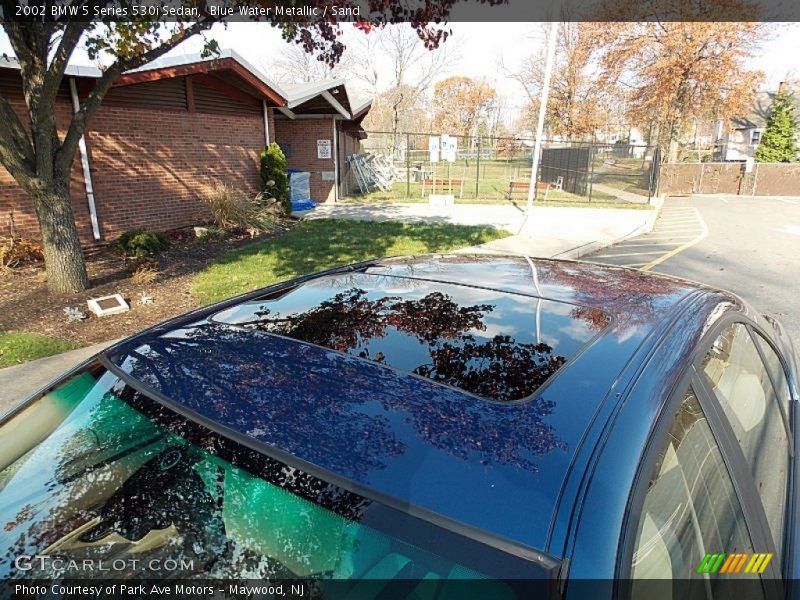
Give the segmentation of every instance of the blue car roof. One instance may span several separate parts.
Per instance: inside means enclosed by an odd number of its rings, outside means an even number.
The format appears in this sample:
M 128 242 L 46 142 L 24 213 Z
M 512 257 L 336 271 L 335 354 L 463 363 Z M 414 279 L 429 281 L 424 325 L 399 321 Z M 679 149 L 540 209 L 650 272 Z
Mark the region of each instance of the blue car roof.
M 553 516 L 571 462 L 593 417 L 625 365 L 697 286 L 674 279 L 614 267 L 538 259 L 452 255 L 387 259 L 268 288 L 159 326 L 113 348 L 108 357 L 116 366 L 155 392 L 207 420 L 357 487 L 502 539 L 522 548 L 546 549 Z M 526 352 L 539 352 L 543 344 L 564 359 L 528 388 L 501 368 Z M 471 320 L 457 331 L 426 323 L 425 305 L 437 291 L 462 310 L 483 307 L 482 321 Z M 319 324 L 343 317 L 327 309 L 341 300 L 367 312 L 348 312 L 354 327 L 351 338 L 341 328 L 320 337 Z M 378 331 L 363 319 L 377 310 L 383 311 Z M 503 359 L 493 361 L 485 355 L 489 346 Z M 433 311 L 454 318 L 437 304 Z

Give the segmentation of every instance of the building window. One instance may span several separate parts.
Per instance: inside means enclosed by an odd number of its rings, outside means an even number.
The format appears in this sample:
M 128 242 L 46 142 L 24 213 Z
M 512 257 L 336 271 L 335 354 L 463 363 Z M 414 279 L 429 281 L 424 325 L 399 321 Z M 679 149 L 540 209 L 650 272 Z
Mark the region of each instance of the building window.
M 762 130 L 753 130 L 751 133 L 751 139 L 750 141 L 751 145 L 756 145 L 760 143 L 761 133 L 762 135 Z

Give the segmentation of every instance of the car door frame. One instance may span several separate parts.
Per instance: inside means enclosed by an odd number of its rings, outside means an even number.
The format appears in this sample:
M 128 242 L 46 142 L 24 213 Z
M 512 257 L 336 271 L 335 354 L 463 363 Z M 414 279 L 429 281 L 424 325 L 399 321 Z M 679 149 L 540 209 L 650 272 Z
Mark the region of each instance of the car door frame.
M 800 482 L 800 438 L 798 434 L 798 424 L 800 424 L 800 395 L 798 383 L 797 358 L 793 353 L 786 357 L 786 352 L 793 352 L 792 344 L 779 344 L 768 328 L 748 322 L 747 325 L 753 338 L 761 360 L 766 365 L 763 349 L 756 338 L 756 333 L 768 344 L 779 360 L 782 371 L 787 380 L 788 390 L 790 397 L 789 406 L 791 411 L 785 415 L 789 427 L 791 455 L 790 459 L 786 521 L 784 536 L 784 545 L 783 570 L 785 576 L 786 598 L 797 598 L 800 593 L 798 586 L 800 575 L 798 567 L 798 543 L 797 520 L 800 515 L 800 494 L 797 487 Z M 771 372 L 767 369 L 768 376 L 776 392 L 778 388 Z
M 768 332 L 743 313 L 737 312 L 725 315 L 706 332 L 699 342 L 675 388 L 662 408 L 642 459 L 628 501 L 626 523 L 620 543 L 616 573 L 617 578 L 630 578 L 632 558 L 645 497 L 656 461 L 662 451 L 675 415 L 689 388 L 693 389 L 725 464 L 743 513 L 747 529 L 754 547 L 759 552 L 776 552 L 763 507 L 747 463 L 731 428 L 707 382 L 700 366 L 714 342 L 726 329 L 737 323 L 744 325 L 752 337 L 755 330 L 768 342 L 779 358 L 789 381 L 790 392 L 794 397 L 793 373 L 787 366 L 787 360 Z M 782 565 L 770 564 L 762 578 L 764 591 L 768 598 L 786 598 L 781 572 L 794 563 L 796 537 L 790 524 L 794 521 L 798 499 L 794 489 L 797 466 L 797 436 L 795 430 L 797 402 L 791 402 L 793 409 L 790 418 L 790 433 L 793 446 L 790 461 L 789 495 L 787 499 L 784 550 Z M 756 339 L 754 339 L 761 361 L 763 357 Z

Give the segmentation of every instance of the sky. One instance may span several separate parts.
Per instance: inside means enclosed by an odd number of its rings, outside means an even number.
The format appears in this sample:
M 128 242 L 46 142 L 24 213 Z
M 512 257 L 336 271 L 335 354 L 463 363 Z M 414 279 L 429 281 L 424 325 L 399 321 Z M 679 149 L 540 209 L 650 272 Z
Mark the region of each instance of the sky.
M 540 23 L 471 23 L 459 22 L 449 25 L 454 34 L 447 44 L 458 43 L 460 59 L 453 64 L 446 75 L 465 75 L 475 78 L 483 78 L 494 85 L 499 95 L 505 98 L 509 108 L 523 104 L 522 92 L 517 83 L 505 76 L 499 68 L 500 61 L 511 67 L 538 50 L 543 42 Z M 223 48 L 231 48 L 253 64 L 262 68 L 268 67 L 272 58 L 282 53 L 288 44 L 281 39 L 279 30 L 262 23 L 232 23 L 227 26 L 215 25 L 211 33 Z M 775 25 L 769 40 L 762 44 L 751 66 L 766 72 L 765 89 L 776 89 L 779 83 L 788 77 L 800 77 L 796 59 L 800 54 L 800 23 Z M 175 55 L 197 53 L 202 47 L 202 40 L 194 37 L 169 53 Z M 362 33 L 345 24 L 344 43 Z M 4 34 L 0 34 L 0 52 L 9 52 L 10 47 Z M 87 56 L 77 53 L 73 61 L 79 64 L 91 64 Z

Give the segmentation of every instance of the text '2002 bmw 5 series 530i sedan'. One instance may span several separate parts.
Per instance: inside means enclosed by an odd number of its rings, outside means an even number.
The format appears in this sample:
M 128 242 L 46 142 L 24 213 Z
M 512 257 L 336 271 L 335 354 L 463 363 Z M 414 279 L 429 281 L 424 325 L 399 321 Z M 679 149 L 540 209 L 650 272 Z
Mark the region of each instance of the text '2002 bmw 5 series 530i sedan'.
M 798 572 L 796 525 L 797 385 L 795 359 L 778 323 L 763 318 L 735 296 L 685 281 L 614 267 L 559 261 L 453 255 L 376 260 L 289 281 L 190 313 L 120 342 L 17 407 L 0 422 L 0 575 L 12 581 L 92 578 L 307 581 L 324 597 L 463 597 L 463 583 L 491 585 L 491 597 L 520 597 L 537 585 L 537 597 L 733 597 L 784 598 Z

